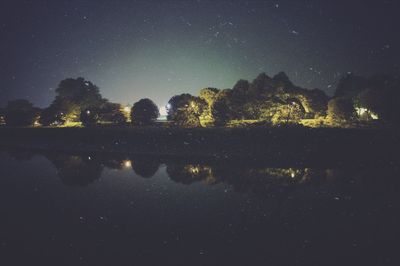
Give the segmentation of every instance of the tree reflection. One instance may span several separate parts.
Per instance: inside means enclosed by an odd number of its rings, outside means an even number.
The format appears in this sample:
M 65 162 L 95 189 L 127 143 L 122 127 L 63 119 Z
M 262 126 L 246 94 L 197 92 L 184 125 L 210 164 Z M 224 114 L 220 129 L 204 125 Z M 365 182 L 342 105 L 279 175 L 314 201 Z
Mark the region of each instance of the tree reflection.
M 201 161 L 195 161 L 187 163 L 170 159 L 166 162 L 156 157 L 130 157 L 129 155 L 117 154 L 70 154 L 51 152 L 39 152 L 53 164 L 57 170 L 57 175 L 66 186 L 86 186 L 100 178 L 104 168 L 112 169 L 118 171 L 132 169 L 136 175 L 145 178 L 149 178 L 155 175 L 159 168 L 161 163 L 165 163 L 167 167 L 166 171 L 170 179 L 176 183 L 188 185 L 199 182 L 209 185 L 223 183 L 232 187 L 234 191 L 241 193 L 252 193 L 264 197 L 286 197 L 294 191 L 312 186 L 349 185 L 350 182 L 356 182 L 360 185 L 365 183 L 367 187 L 374 187 L 378 189 L 381 185 L 383 191 L 386 183 L 383 179 L 393 178 L 399 175 L 392 168 L 384 169 L 375 167 L 362 169 L 358 168 L 343 168 L 337 169 L 266 167 L 261 164 L 254 165 L 243 162 L 231 162 L 205 163 Z M 10 157 L 20 161 L 30 160 L 38 152 L 21 150 L 7 150 Z M 368 186 L 373 182 L 377 183 L 373 186 Z M 378 181 L 377 176 L 382 177 Z
M 17 161 L 28 161 L 32 159 L 34 157 L 35 153 L 30 151 L 24 150 L 11 150 L 13 151 L 8 151 L 9 156 L 13 159 Z
M 186 164 L 188 165 L 180 164 L 173 164 L 169 163 L 167 166 L 167 172 L 171 180 L 172 180 L 178 183 L 187 184 L 191 184 L 198 181 L 204 181 L 207 183 L 215 183 L 215 178 L 212 171 L 212 168 L 208 166 L 193 164 Z
M 257 194 L 265 196 L 274 195 L 293 189 L 304 184 L 319 185 L 332 180 L 332 176 L 328 176 L 328 170 L 306 168 L 302 169 L 290 168 L 275 168 L 253 167 L 236 166 L 229 164 L 226 165 L 222 164 L 210 166 L 211 165 L 189 164 L 176 164 L 169 162 L 167 165 L 167 172 L 171 180 L 183 184 L 189 185 L 196 182 L 202 182 L 211 185 L 219 183 L 223 183 L 231 185 L 236 192 L 245 193 L 251 192 Z
M 135 159 L 132 164 L 132 168 L 135 173 L 136 174 L 144 178 L 150 178 L 155 175 L 159 168 L 160 164 L 157 160 L 152 159 L 148 158 L 145 158 L 141 159 Z
M 55 155 L 45 155 L 53 164 L 57 170 L 57 174 L 62 181 L 65 185 L 70 186 L 79 187 L 86 186 L 91 183 L 100 178 L 103 168 L 101 161 L 96 158 L 92 156 L 68 155 L 57 154 Z

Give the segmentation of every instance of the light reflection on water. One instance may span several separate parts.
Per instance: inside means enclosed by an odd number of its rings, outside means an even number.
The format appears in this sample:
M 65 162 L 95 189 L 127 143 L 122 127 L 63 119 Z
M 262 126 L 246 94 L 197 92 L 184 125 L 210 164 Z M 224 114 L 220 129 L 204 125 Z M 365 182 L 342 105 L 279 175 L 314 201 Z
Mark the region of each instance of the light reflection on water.
M 7 259 L 23 262 L 40 260 L 64 265 L 117 264 L 130 265 L 135 262 L 143 264 L 161 263 L 179 265 L 190 263 L 205 265 L 216 263 L 253 263 L 328 265 L 346 262 L 389 265 L 394 262 L 399 222 L 399 172 L 397 167 L 375 168 L 371 166 L 360 168 L 347 168 L 287 167 L 242 161 L 235 162 L 147 157 L 110 154 L 70 154 L 50 152 L 8 151 L 0 153 L 1 178 L 0 182 L 1 208 L 4 218 L 0 223 L 1 250 Z

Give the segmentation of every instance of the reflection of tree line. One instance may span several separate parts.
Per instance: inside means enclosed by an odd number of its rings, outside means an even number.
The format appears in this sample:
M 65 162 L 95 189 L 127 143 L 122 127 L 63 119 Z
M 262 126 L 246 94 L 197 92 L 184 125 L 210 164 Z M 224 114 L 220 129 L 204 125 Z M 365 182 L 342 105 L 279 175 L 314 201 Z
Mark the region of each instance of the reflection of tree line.
M 171 161 L 166 161 L 167 172 L 171 180 L 180 183 L 189 185 L 195 182 L 201 182 L 212 185 L 223 182 L 232 184 L 239 191 L 245 191 L 247 187 L 253 186 L 258 187 L 264 183 L 271 185 L 275 184 L 286 185 L 298 184 L 307 182 L 311 182 L 315 179 L 322 180 L 326 180 L 328 176 L 328 171 L 321 170 L 285 168 L 273 168 L 241 166 L 236 167 L 229 164 L 208 165 L 202 164 L 179 163 Z M 55 166 L 58 175 L 66 185 L 73 185 L 80 186 L 87 185 L 98 179 L 101 175 L 104 168 L 119 170 L 132 168 L 135 173 L 144 178 L 150 178 L 157 172 L 162 161 L 156 158 L 147 157 L 129 158 L 123 155 L 96 155 L 86 154 L 74 155 L 58 153 L 42 153 Z M 10 151 L 9 154 L 14 158 L 18 160 L 28 160 L 32 158 L 34 154 L 28 152 L 20 151 L 16 152 Z
M 136 175 L 146 178 L 150 178 L 156 174 L 162 162 L 166 164 L 166 170 L 171 180 L 177 183 L 188 185 L 199 182 L 209 185 L 223 183 L 231 185 L 236 192 L 251 192 L 264 196 L 282 194 L 303 185 L 317 185 L 338 184 L 353 178 L 359 179 L 362 183 L 375 182 L 378 176 L 380 180 L 396 177 L 398 170 L 388 168 L 371 170 L 329 169 L 297 168 L 275 168 L 256 165 L 238 164 L 222 162 L 218 164 L 208 164 L 186 163 L 150 157 L 136 157 L 132 158 L 122 155 L 93 155 L 85 154 L 75 155 L 55 153 L 41 153 L 57 168 L 57 174 L 64 184 L 70 186 L 86 186 L 100 178 L 102 173 L 105 168 L 109 169 L 120 170 L 132 169 Z M 9 151 L 10 156 L 18 160 L 29 160 L 36 154 L 24 151 Z M 381 182 L 373 186 L 376 188 L 387 182 Z
M 58 176 L 60 177 L 64 184 L 72 186 L 85 186 L 100 178 L 104 168 L 112 169 L 116 170 L 131 169 L 138 175 L 144 178 L 148 178 L 153 176 L 159 168 L 160 162 L 153 160 L 144 160 L 136 159 L 133 161 L 125 157 L 112 157 L 97 155 L 83 155 L 75 156 L 77 155 L 47 154 L 46 158 L 53 163 L 57 170 Z

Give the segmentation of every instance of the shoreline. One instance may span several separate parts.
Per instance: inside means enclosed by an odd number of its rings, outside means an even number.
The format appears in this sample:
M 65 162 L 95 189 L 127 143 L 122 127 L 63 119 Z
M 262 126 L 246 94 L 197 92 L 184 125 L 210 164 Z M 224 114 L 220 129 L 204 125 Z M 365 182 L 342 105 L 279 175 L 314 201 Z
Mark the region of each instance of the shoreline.
M 117 128 L 109 127 L 73 128 L 10 128 L 2 127 L 0 131 L 0 147 L 63 152 L 88 152 L 111 153 L 134 154 L 140 156 L 151 156 L 205 158 L 209 160 L 230 160 L 265 161 L 273 163 L 285 163 L 322 165 L 331 164 L 335 165 L 368 164 L 399 164 L 400 137 L 397 130 L 369 129 L 348 129 L 326 128 L 313 129 L 303 128 L 175 128 L 149 127 L 123 127 Z

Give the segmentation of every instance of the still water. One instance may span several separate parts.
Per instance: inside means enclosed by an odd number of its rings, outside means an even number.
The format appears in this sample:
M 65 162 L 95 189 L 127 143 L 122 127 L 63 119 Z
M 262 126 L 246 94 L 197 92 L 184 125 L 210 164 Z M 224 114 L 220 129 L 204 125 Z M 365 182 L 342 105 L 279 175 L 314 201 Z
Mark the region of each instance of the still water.
M 0 152 L 0 265 L 398 265 L 400 226 L 400 190 L 399 170 L 397 166 L 366 167 L 318 168 L 280 166 L 247 162 L 217 162 L 186 159 L 182 160 L 118 155 L 74 154 L 4 150 Z

